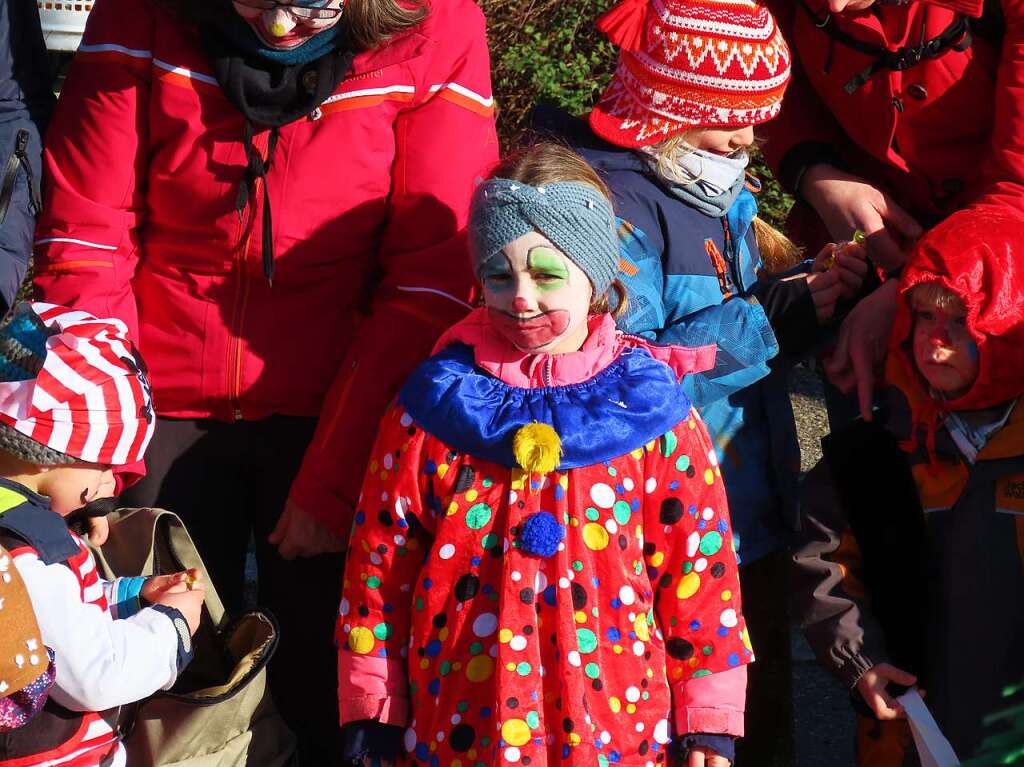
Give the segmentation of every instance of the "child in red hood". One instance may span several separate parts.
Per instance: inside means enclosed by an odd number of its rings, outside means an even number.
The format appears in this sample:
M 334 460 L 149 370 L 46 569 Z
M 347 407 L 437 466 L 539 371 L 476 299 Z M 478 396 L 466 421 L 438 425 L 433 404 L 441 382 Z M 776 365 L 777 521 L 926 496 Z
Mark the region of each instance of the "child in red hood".
M 983 715 L 995 707 L 1002 688 L 1024 677 L 1024 409 L 1015 406 L 1024 389 L 1024 278 L 1019 267 L 1024 249 L 1024 219 L 1015 213 L 994 208 L 978 208 L 954 214 L 920 241 L 904 272 L 888 361 L 886 404 L 873 422 L 860 421 L 822 441 L 824 457 L 806 479 L 802 499 L 803 528 L 796 556 L 796 591 L 804 631 L 820 659 L 850 687 L 859 716 L 858 758 L 861 765 L 900 765 L 913 756 L 913 742 L 896 697 L 903 686 L 920 685 L 940 726 L 962 759 L 977 748 Z

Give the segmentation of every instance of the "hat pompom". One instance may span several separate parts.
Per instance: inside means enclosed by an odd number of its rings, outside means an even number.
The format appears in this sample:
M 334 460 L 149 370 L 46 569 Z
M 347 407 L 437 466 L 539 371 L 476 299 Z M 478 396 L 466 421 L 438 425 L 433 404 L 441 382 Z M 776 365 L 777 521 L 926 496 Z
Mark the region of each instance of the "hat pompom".
M 598 29 L 606 35 L 611 43 L 622 49 L 633 51 L 639 50 L 642 38 L 648 0 L 623 0 L 598 18 L 596 25 Z
M 565 527 L 558 522 L 552 514 L 542 511 L 529 515 L 522 524 L 518 540 L 519 548 L 525 553 L 540 557 L 550 557 L 556 553 L 559 545 L 565 536 Z
M 545 474 L 557 468 L 560 462 L 562 451 L 560 438 L 556 431 L 548 424 L 535 422 L 521 427 L 516 433 L 513 440 L 513 455 L 518 464 L 527 472 Z

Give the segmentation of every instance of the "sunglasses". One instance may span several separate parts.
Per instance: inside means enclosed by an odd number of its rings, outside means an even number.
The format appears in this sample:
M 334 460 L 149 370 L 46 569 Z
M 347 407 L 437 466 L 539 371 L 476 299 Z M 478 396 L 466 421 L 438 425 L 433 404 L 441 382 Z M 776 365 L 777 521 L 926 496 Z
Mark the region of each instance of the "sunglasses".
M 281 9 L 287 12 L 297 19 L 306 20 L 332 20 L 338 18 L 343 13 L 343 7 L 333 8 L 321 8 L 298 5 L 270 0 L 233 0 L 234 4 L 255 10 L 266 11 Z

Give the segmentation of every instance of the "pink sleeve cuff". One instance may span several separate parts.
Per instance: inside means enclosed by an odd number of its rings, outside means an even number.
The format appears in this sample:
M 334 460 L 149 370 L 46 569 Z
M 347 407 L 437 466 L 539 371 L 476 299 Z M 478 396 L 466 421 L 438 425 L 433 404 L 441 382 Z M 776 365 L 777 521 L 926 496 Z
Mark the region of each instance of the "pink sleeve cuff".
M 340 717 L 339 722 L 341 726 L 353 721 L 366 720 L 376 720 L 383 724 L 395 725 L 405 728 L 409 723 L 409 704 L 407 698 L 394 698 L 370 696 L 351 698 L 341 698 L 339 707 Z
M 290 490 L 289 497 L 301 510 L 346 540 L 350 534 L 354 510 L 351 504 L 336 495 L 318 481 L 308 476 L 311 472 L 304 469 L 295 479 Z
M 342 651 L 338 663 L 338 687 L 340 723 L 368 719 L 405 727 L 409 721 L 408 683 L 405 661 L 371 656 L 364 656 Z
M 745 665 L 689 680 L 673 687 L 673 702 L 675 731 L 679 734 L 694 733 L 723 734 L 740 737 L 744 734 L 744 715 L 747 673 Z

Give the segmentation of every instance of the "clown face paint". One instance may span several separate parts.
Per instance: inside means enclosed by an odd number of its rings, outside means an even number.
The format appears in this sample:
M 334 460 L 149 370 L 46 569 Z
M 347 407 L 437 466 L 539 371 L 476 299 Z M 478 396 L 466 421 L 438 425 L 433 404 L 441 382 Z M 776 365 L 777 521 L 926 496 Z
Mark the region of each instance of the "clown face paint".
M 917 369 L 931 387 L 948 398 L 954 399 L 967 393 L 978 374 L 978 349 L 966 325 L 966 312 L 963 306 L 939 306 L 919 295 L 911 295 L 911 305 L 914 319 L 913 340 L 914 363 Z
M 506 245 L 502 252 L 483 265 L 480 276 L 491 323 L 500 335 L 523 352 L 556 354 L 577 351 L 587 337 L 587 319 L 593 291 L 587 275 L 543 236 L 536 232 L 531 232 Z
M 266 45 L 279 50 L 287 50 L 301 45 L 317 34 L 336 25 L 340 19 L 344 0 L 294 0 L 290 2 L 276 2 L 272 0 L 235 0 L 232 7 L 247 22 Z M 307 14 L 306 9 L 316 12 Z M 317 18 L 318 14 L 327 18 Z

